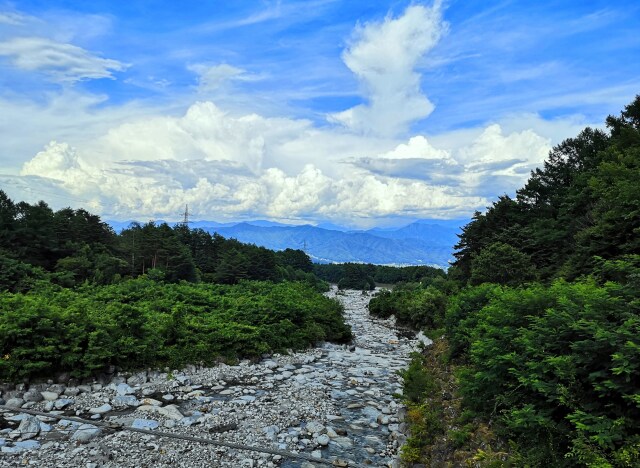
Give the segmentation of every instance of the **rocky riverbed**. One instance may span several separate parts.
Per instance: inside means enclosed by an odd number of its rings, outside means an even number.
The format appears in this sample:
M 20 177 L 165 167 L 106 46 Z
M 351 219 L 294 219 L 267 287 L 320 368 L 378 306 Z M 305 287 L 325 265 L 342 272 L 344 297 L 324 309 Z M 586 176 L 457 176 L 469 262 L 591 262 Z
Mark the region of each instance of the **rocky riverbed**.
M 152 371 L 114 376 L 108 381 L 85 383 L 71 382 L 5 387 L 2 396 L 5 405 L 47 412 L 52 415 L 76 416 L 90 420 L 116 423 L 120 425 L 300 453 L 346 465 L 349 461 L 374 466 L 397 466 L 397 449 L 405 438 L 404 409 L 392 395 L 401 392 L 401 383 L 395 371 L 407 366 L 410 351 L 417 346 L 418 340 L 398 335 L 391 321 L 371 320 L 366 309 L 370 294 L 353 291 L 339 292 L 333 288 L 328 294 L 344 303 L 347 322 L 351 325 L 356 338 L 352 346 L 325 345 L 299 353 L 271 356 L 258 363 L 242 362 L 235 366 L 221 365 L 211 368 L 189 367 L 179 372 Z M 109 431 L 94 425 L 3 411 L 0 415 L 0 466 L 77 467 L 156 467 L 160 466 L 283 467 L 314 466 L 311 462 L 289 460 L 278 455 L 258 453 L 126 431 Z

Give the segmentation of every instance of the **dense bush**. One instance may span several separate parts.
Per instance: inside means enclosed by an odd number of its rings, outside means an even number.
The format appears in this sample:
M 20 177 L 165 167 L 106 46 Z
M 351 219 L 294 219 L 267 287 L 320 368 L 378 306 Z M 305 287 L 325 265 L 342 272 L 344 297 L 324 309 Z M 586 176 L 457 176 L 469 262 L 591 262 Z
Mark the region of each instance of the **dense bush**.
M 433 330 L 441 328 L 443 325 L 446 297 L 442 291 L 433 286 L 425 286 L 419 283 L 409 283 L 397 287 L 392 291 L 384 290 L 377 294 L 369 303 L 369 310 L 372 315 L 383 318 L 387 318 L 394 315 L 399 325 L 411 327 L 418 330 L 422 329 Z
M 307 285 L 300 283 L 244 282 L 238 285 L 168 284 L 144 277 L 104 287 L 86 286 L 75 291 L 51 286 L 24 294 L 4 294 L 0 296 L 0 356 L 0 378 L 5 379 L 44 375 L 57 371 L 70 371 L 73 375 L 82 376 L 96 372 L 111 364 L 124 368 L 136 368 L 167 365 L 179 366 L 189 362 L 213 363 L 219 358 L 233 359 L 258 356 L 265 352 L 301 349 L 322 340 L 343 342 L 351 340 L 351 332 L 343 320 L 339 303 L 320 295 Z
M 570 466 L 578 462 L 601 466 L 632 466 L 640 462 L 640 408 L 637 391 L 640 385 L 640 305 L 636 299 L 629 300 L 628 290 L 613 282 L 600 287 L 591 280 L 572 284 L 559 280 L 549 287 L 535 285 L 522 289 L 506 289 L 491 298 L 477 313 L 473 321 L 463 320 L 454 329 L 456 333 L 469 337 L 471 368 L 459 377 L 466 405 L 485 417 L 498 417 L 505 435 L 516 440 L 529 463 Z

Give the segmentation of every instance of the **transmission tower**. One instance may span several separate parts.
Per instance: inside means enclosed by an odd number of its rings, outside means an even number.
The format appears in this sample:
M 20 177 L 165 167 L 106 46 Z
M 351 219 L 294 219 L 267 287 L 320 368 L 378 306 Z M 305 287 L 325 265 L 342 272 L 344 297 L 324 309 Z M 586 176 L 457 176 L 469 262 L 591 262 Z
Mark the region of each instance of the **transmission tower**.
M 183 218 L 182 225 L 183 223 L 186 227 L 191 221 L 189 220 L 189 216 L 190 214 L 188 209 L 188 205 L 189 204 L 185 205 L 185 210 L 183 214 Z

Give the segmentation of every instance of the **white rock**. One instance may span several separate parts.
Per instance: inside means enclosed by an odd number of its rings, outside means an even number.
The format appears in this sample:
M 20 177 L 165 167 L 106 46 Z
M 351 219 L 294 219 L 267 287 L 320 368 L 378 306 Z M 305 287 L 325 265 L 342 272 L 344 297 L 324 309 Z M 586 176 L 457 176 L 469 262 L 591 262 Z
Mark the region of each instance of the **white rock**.
M 82 424 L 74 433 L 71 438 L 72 441 L 76 441 L 82 443 L 87 443 L 99 435 L 100 435 L 101 431 L 99 427 L 89 424 Z
M 131 395 L 135 393 L 135 391 L 132 387 L 125 383 L 121 383 L 116 386 L 116 394 L 119 396 Z
M 139 402 L 143 405 L 160 406 L 162 406 L 163 402 L 150 398 L 144 398 Z M 169 395 L 166 395 L 162 397 L 169 400 L 170 399 L 165 397 Z M 173 399 L 173 395 L 172 398 L 169 398 Z
M 101 415 L 108 412 L 112 410 L 112 406 L 108 404 L 104 404 L 99 407 L 97 407 L 89 409 L 89 413 L 96 415 Z
M 59 394 L 55 392 L 45 391 L 44 390 L 41 394 L 44 400 L 49 401 L 54 401 L 59 398 Z
M 161 415 L 167 418 L 178 421 L 184 418 L 184 416 L 179 410 L 177 406 L 173 405 L 168 405 L 165 407 L 161 407 L 149 405 L 143 405 L 138 407 L 138 411 L 152 413 L 152 414 L 156 413 Z
M 26 402 L 21 398 L 10 398 L 5 404 L 5 406 L 7 406 L 15 408 L 20 408 Z

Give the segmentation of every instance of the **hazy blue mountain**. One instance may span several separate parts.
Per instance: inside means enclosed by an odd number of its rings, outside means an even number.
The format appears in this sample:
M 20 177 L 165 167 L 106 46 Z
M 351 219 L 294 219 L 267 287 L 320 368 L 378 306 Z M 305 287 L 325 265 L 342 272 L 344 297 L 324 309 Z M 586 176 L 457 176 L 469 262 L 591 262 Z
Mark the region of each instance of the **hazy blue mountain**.
M 451 225 L 438 225 L 430 223 L 416 222 L 402 228 L 391 230 L 374 230 L 362 232 L 344 232 L 307 225 L 301 226 L 282 226 L 260 227 L 245 222 L 229 227 L 210 228 L 209 232 L 216 232 L 225 237 L 230 237 L 246 242 L 278 250 L 287 248 L 304 249 L 315 261 L 326 262 L 361 262 L 381 264 L 426 264 L 446 267 L 452 258 L 453 245 L 457 242 L 456 234 L 460 229 Z
M 129 226 L 130 224 L 134 222 L 135 221 L 123 221 L 105 220 L 104 222 L 108 224 L 116 233 L 119 233 Z
M 336 262 L 357 262 L 381 264 L 424 264 L 445 267 L 452 258 L 453 247 L 458 240 L 456 235 L 468 220 L 420 220 L 399 228 L 377 228 L 366 231 L 347 231 L 336 225 L 326 224 L 321 227 L 309 225 L 295 226 L 268 221 L 259 220 L 239 223 L 220 223 L 213 221 L 198 221 L 189 223 L 191 228 L 200 228 L 212 233 L 216 232 L 227 238 L 234 238 L 242 242 L 250 243 L 276 250 L 283 250 L 287 248 L 303 249 L 317 262 L 331 263 Z M 123 222 L 107 221 L 118 232 L 129 225 L 131 221 Z
M 373 229 L 366 232 L 379 237 L 394 239 L 413 239 L 426 240 L 432 244 L 454 246 L 458 239 L 457 235 L 460 231 L 460 226 L 466 224 L 465 220 L 458 220 L 454 222 L 442 222 L 425 220 L 415 222 L 404 227 L 392 230 L 386 229 Z

